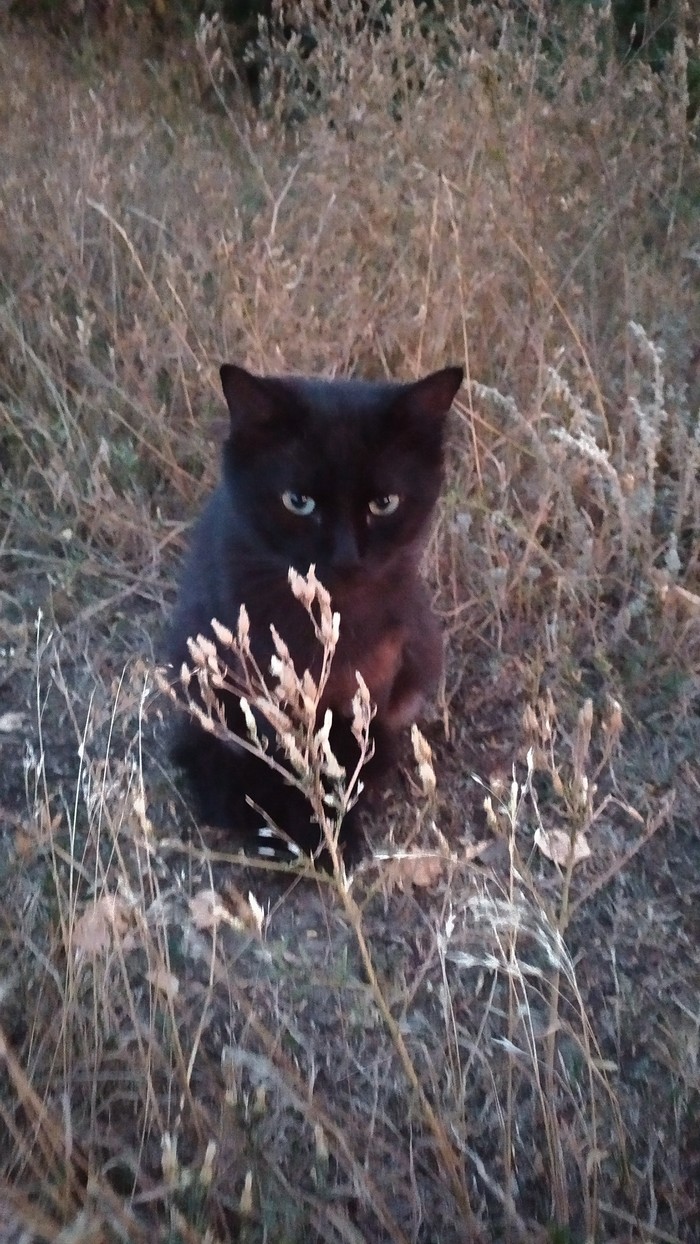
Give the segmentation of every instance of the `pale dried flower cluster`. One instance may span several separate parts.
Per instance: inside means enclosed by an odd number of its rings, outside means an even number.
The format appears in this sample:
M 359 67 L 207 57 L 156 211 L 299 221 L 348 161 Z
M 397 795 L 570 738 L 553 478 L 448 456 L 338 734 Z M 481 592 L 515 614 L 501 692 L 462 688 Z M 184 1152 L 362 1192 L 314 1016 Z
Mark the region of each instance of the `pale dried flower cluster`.
M 249 617 L 244 605 L 240 608 L 236 634 L 213 618 L 211 626 L 219 644 L 200 634 L 187 641 L 193 666 L 184 665 L 179 673 L 180 693 L 161 677 L 160 683 L 173 699 L 183 698 L 189 712 L 206 731 L 238 748 L 245 748 L 305 793 L 327 841 L 336 841 L 341 822 L 362 791 L 361 772 L 373 749 L 369 731 L 374 712 L 368 688 L 358 670 L 350 727 L 359 747 L 359 758 L 353 772 L 347 773 L 332 750 L 330 735 L 334 718 L 330 708 L 320 711 L 340 633 L 340 615 L 332 610 L 330 596 L 311 566 L 306 576 L 289 569 L 290 590 L 308 612 L 322 655 L 320 674 L 316 680 L 308 669 L 298 673 L 288 646 L 275 628 L 271 626 L 274 651 L 267 672 L 261 669 L 251 650 Z M 246 726 L 246 737 L 229 729 L 221 693 L 237 696 Z

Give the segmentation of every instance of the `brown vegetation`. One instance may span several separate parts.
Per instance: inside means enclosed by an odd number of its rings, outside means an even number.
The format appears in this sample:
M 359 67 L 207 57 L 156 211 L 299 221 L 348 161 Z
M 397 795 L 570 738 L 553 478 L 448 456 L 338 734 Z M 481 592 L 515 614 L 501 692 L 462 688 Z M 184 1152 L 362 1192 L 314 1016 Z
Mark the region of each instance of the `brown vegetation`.
M 0 972 L 0 1240 L 25 1228 L 44 1241 L 695 1240 L 700 1230 L 699 1034 L 700 464 L 699 160 L 687 109 L 686 49 L 681 38 L 663 75 L 614 60 L 607 17 L 582 17 L 569 45 L 545 24 L 498 27 L 489 8 L 422 30 L 406 0 L 383 35 L 359 25 L 343 3 L 309 46 L 271 41 L 257 113 L 236 93 L 221 25 L 202 26 L 197 51 L 173 45 L 157 63 L 125 48 L 114 66 L 2 29 L 0 304 L 0 761 L 2 768 Z M 455 417 L 449 480 L 426 567 L 449 640 L 448 672 L 435 720 L 423 726 L 393 794 L 367 827 L 376 852 L 351 879 L 308 878 L 273 864 L 246 865 L 194 826 L 165 760 L 165 711 L 153 674 L 187 524 L 214 475 L 225 414 L 216 379 L 222 359 L 263 370 L 411 377 L 449 362 L 465 362 L 469 379 Z M 329 760 L 302 720 L 309 771 Z

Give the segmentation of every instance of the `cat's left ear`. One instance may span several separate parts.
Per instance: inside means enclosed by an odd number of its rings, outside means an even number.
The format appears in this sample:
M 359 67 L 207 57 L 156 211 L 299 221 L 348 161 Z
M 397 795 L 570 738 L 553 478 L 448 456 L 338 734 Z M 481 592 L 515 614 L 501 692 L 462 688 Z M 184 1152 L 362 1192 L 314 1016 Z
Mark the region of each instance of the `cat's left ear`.
M 402 395 L 401 405 L 417 418 L 422 419 L 445 416 L 449 411 L 455 396 L 463 381 L 464 373 L 462 367 L 452 366 L 432 373 L 411 385 L 407 386 Z
M 220 367 L 220 374 L 223 391 L 228 405 L 233 427 L 262 426 L 272 421 L 277 409 L 277 404 L 269 381 L 265 378 L 252 374 L 239 365 L 225 364 Z

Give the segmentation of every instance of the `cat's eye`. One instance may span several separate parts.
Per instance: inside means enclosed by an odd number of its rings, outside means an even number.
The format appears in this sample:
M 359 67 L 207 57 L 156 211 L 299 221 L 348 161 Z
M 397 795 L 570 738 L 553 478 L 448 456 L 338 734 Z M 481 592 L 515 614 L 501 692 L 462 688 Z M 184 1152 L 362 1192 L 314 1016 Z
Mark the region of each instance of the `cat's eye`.
M 315 500 L 310 496 L 292 491 L 285 491 L 282 495 L 282 501 L 286 509 L 297 515 L 306 517 L 314 511 L 316 504 Z
M 393 514 L 397 509 L 400 502 L 400 498 L 398 494 L 389 494 L 373 498 L 369 503 L 369 510 L 374 516 L 381 517 Z

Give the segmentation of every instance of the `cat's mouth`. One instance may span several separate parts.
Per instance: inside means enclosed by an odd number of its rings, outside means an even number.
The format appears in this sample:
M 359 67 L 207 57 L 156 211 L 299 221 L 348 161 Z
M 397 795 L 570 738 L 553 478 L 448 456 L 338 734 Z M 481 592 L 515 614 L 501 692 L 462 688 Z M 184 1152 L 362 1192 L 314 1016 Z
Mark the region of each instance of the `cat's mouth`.
M 365 587 L 372 578 L 371 570 L 359 563 L 357 566 L 347 567 L 317 567 L 317 575 L 332 596 L 341 595 L 345 592 L 352 591 L 364 583 Z

